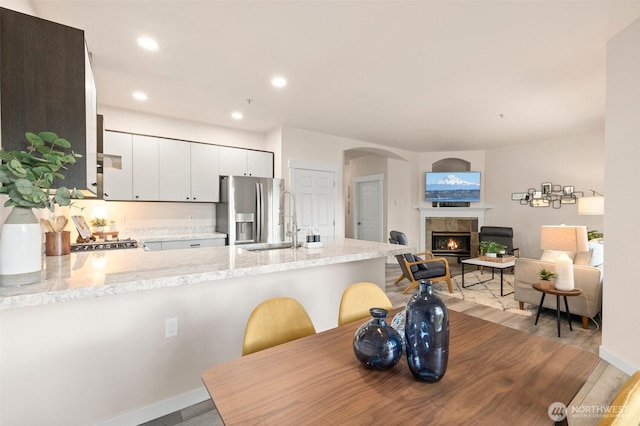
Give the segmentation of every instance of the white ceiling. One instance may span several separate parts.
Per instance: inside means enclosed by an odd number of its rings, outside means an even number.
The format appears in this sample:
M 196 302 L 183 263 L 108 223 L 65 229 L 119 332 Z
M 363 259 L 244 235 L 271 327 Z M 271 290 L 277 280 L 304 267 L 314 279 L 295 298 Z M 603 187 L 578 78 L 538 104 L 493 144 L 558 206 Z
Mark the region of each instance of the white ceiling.
M 93 61 L 99 104 L 224 126 L 264 132 L 280 124 L 417 151 L 472 150 L 600 130 L 604 129 L 606 41 L 640 16 L 640 1 L 279 1 L 104 1 L 30 0 L 37 16 L 85 30 Z M 142 51 L 136 43 L 137 36 L 153 36 L 161 45 L 157 52 Z M 283 75 L 289 80 L 286 88 L 278 90 L 269 85 L 273 75 Z M 150 99 L 143 104 L 131 98 L 134 90 L 146 91 Z M 238 123 L 229 116 L 233 110 L 242 110 L 245 118 Z

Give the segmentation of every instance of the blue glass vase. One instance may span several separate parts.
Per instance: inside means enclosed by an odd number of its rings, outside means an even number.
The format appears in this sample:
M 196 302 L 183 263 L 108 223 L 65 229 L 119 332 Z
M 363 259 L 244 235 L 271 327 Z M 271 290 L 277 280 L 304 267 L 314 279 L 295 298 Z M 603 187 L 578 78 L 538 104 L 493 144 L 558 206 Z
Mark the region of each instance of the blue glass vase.
M 406 356 L 409 367 L 413 375 L 420 380 L 428 382 L 438 382 L 444 375 L 447 369 L 449 345 L 449 320 L 448 311 L 444 303 L 433 291 L 433 282 L 421 279 L 418 293 L 409 299 L 406 306 L 405 333 Z
M 353 342 L 353 346 L 354 352 L 357 358 L 365 367 L 376 370 L 386 370 L 392 368 L 400 360 L 402 353 L 402 340 L 400 334 L 393 328 L 387 325 L 385 319 L 387 314 L 387 310 L 380 308 L 371 308 L 369 311 L 373 318 L 360 326 L 356 332 Z

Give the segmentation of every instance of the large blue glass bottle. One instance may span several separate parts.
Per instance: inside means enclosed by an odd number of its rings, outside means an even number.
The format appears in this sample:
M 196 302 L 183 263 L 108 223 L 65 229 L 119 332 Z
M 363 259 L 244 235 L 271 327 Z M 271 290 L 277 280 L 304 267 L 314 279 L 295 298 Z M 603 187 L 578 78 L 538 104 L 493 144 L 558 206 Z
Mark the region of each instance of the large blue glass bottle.
M 354 336 L 353 345 L 354 352 L 358 360 L 367 368 L 378 370 L 386 370 L 391 368 L 400 360 L 402 353 L 402 339 L 399 333 L 393 328 L 386 324 L 385 318 L 387 314 L 387 310 L 380 308 L 371 308 L 369 311 L 372 316 L 371 319 L 359 327 Z
M 418 379 L 428 382 L 438 382 L 444 375 L 447 369 L 449 345 L 449 320 L 448 311 L 444 303 L 433 291 L 433 285 L 431 281 L 421 280 L 418 293 L 409 299 L 406 306 L 405 333 L 405 346 L 407 361 L 412 374 Z

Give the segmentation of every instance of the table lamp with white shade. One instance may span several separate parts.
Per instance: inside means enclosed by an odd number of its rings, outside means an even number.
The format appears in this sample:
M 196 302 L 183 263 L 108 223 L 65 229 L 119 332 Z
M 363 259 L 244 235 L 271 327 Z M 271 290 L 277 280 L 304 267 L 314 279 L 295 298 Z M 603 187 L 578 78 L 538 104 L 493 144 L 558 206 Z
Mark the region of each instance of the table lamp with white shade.
M 559 251 L 562 253 L 556 258 L 554 271 L 556 275 L 555 286 L 556 290 L 570 291 L 574 289 L 574 285 L 573 262 L 566 252 L 571 252 L 588 251 L 587 227 L 583 226 L 542 226 L 541 233 L 541 249 Z

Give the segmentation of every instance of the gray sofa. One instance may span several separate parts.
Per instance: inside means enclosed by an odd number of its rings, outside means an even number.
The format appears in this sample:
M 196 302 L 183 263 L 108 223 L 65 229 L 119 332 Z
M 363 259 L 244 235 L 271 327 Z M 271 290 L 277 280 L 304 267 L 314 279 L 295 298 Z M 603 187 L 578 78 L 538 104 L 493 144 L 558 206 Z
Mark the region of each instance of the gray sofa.
M 595 320 L 596 315 L 602 311 L 602 295 L 603 275 L 602 264 L 598 267 L 574 264 L 574 276 L 575 288 L 582 290 L 581 296 L 567 297 L 570 313 L 582 316 L 582 328 L 588 328 L 589 318 Z M 554 262 L 523 258 L 517 258 L 515 262 L 514 275 L 514 299 L 519 302 L 520 309 L 524 309 L 524 303 L 529 303 L 538 307 L 541 297 L 541 292 L 534 290 L 532 284 L 541 281 L 538 273 L 541 268 L 554 271 Z M 546 295 L 543 307 L 556 310 L 556 297 Z M 561 310 L 565 310 L 561 298 Z

